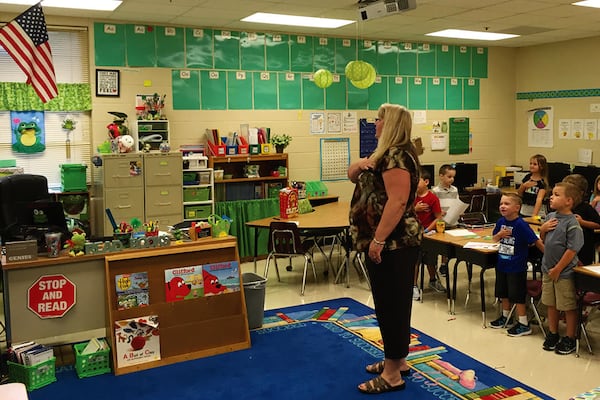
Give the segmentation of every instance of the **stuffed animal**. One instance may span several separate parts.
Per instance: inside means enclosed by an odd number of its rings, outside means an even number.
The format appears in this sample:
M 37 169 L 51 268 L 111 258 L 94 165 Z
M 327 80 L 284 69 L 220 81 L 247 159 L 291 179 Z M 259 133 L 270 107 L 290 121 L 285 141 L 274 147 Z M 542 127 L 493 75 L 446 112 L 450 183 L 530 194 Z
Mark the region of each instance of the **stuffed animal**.
M 69 250 L 69 256 L 73 257 L 78 256 L 85 255 L 84 251 L 86 239 L 86 233 L 79 229 L 75 229 L 72 233 L 72 237 L 65 242 L 64 248 Z

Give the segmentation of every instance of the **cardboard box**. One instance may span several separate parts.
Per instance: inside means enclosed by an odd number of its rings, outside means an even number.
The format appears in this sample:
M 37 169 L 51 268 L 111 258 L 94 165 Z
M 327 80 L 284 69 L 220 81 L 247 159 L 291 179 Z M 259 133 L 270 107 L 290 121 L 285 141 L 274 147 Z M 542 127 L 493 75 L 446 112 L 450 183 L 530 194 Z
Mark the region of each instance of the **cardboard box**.
M 294 217 L 298 215 L 298 190 L 287 186 L 287 188 L 281 189 L 279 193 L 280 211 L 280 216 L 282 219 L 286 219 Z
M 29 261 L 37 259 L 38 255 L 37 240 L 25 240 L 27 241 L 22 241 L 6 242 L 6 262 L 12 262 Z

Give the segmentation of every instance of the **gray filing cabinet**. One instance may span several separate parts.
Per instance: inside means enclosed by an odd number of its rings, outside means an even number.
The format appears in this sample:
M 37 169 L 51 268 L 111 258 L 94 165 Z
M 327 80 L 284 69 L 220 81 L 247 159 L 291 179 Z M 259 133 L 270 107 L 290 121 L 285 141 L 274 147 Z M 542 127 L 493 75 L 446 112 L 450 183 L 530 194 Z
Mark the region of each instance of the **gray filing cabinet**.
M 167 230 L 168 226 L 173 225 L 183 220 L 182 204 L 183 200 L 182 187 L 182 181 L 183 177 L 182 168 L 182 157 L 180 153 L 146 153 L 144 157 L 145 172 L 144 176 L 145 188 L 145 215 L 147 220 L 157 221 L 161 230 Z

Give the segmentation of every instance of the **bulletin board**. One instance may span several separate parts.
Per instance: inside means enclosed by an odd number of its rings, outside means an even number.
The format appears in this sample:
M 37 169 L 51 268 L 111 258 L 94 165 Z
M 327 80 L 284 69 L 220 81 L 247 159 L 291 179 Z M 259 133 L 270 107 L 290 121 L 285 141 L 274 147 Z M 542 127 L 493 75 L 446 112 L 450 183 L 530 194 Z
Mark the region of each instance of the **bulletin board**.
M 469 124 L 469 118 L 450 118 L 449 123 L 449 154 L 468 154 L 470 146 L 469 141 L 469 133 L 470 129 Z
M 347 179 L 347 172 L 350 161 L 350 147 L 349 138 L 322 138 L 320 141 L 321 165 L 321 181 L 331 181 Z
M 360 157 L 363 158 L 368 156 L 373 153 L 377 145 L 377 140 L 375 136 L 376 131 L 375 122 L 368 122 L 366 118 L 361 118 L 360 121 L 359 134 L 360 140 L 359 149 Z

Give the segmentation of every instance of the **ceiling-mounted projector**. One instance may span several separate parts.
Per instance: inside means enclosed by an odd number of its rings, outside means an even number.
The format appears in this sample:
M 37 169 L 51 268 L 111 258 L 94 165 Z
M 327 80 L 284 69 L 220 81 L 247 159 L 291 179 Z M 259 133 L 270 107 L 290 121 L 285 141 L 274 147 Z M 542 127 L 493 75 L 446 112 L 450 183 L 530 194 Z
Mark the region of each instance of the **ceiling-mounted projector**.
M 359 13 L 360 17 L 363 21 L 372 19 L 379 18 L 409 10 L 416 9 L 416 0 L 379 0 L 377 1 L 371 2 L 364 5 L 359 4 Z

